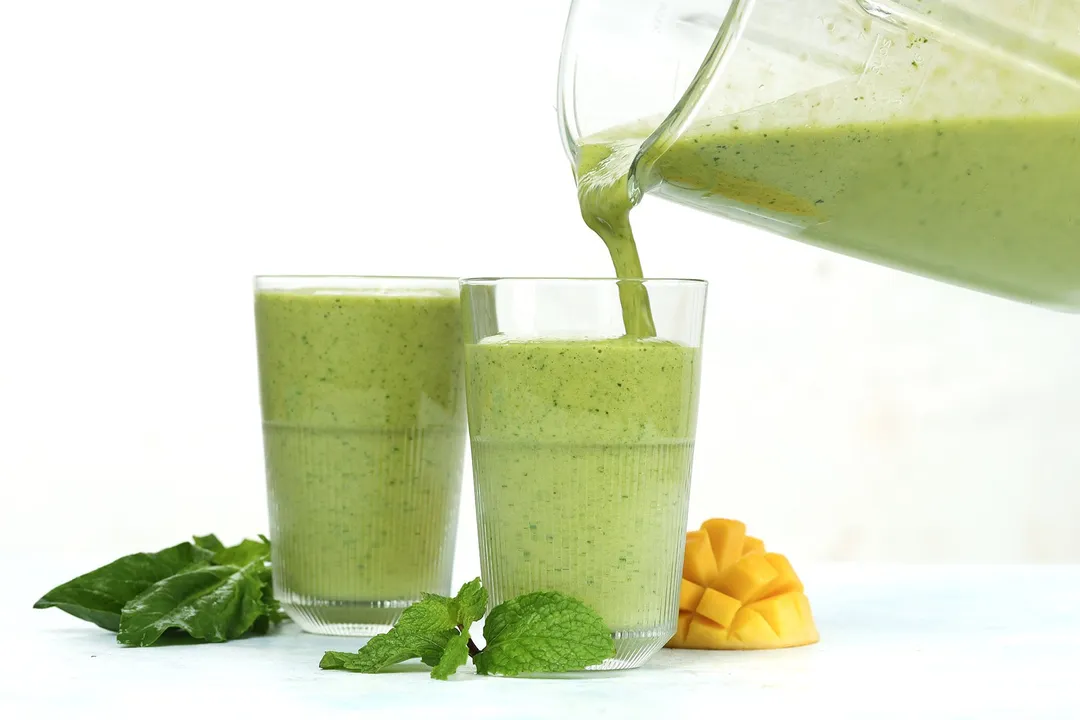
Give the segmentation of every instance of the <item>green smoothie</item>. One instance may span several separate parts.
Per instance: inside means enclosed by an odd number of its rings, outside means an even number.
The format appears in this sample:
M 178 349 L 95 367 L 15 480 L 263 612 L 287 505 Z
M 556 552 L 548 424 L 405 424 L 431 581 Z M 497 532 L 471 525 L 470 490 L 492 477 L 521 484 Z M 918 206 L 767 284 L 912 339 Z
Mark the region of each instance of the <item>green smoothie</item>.
M 672 144 L 653 164 L 654 192 L 706 210 L 731 216 L 843 253 L 1002 296 L 1067 310 L 1080 310 L 1080 207 L 1075 198 L 1080 182 L 1080 114 L 1039 115 L 879 122 L 860 124 L 785 127 L 745 130 L 733 119 L 701 123 Z M 632 203 L 625 190 L 629 163 L 640 141 L 617 140 L 584 146 L 578 173 L 598 187 L 583 196 L 582 212 L 593 217 L 591 224 L 607 234 L 608 245 L 632 243 L 628 217 Z
M 1005 296 L 1065 308 L 1080 308 L 1080 204 L 1075 200 L 1080 181 L 1080 115 L 952 120 L 801 128 L 743 133 L 731 129 L 711 133 L 709 126 L 675 144 L 660 160 L 657 169 L 671 193 L 724 194 L 756 213 L 801 226 L 800 239 L 887 265 L 903 268 Z
M 457 290 L 380 292 L 333 290 L 257 291 L 255 303 L 259 367 L 273 555 L 275 591 L 292 617 L 307 629 L 355 631 L 392 622 L 402 608 L 419 599 L 422 592 L 449 593 L 465 439 L 461 322 Z
M 493 604 L 536 589 L 555 589 L 579 598 L 595 609 L 618 636 L 648 636 L 657 648 L 674 632 L 681 553 L 685 529 L 698 397 L 699 349 L 651 339 L 618 338 L 608 340 L 484 341 L 466 346 L 466 366 L 482 562 Z
M 626 140 L 605 144 L 593 144 L 582 147 L 575 171 L 580 211 L 584 221 L 603 241 L 611 257 L 616 276 L 625 279 L 640 279 L 644 277 L 639 255 L 630 224 L 629 215 L 634 203 L 629 190 L 628 173 L 640 140 Z M 633 337 L 654 337 L 655 331 L 647 289 L 639 283 L 620 284 L 620 294 L 624 326 L 627 335 Z

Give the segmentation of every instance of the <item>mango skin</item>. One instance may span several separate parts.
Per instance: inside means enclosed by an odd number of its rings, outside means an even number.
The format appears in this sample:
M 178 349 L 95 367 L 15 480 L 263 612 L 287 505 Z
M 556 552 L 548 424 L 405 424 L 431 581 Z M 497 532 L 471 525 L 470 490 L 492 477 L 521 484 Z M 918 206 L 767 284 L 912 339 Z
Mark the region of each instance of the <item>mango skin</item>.
M 760 539 L 746 535 L 746 526 L 739 521 L 717 518 L 706 521 L 699 530 L 688 532 L 682 584 L 680 590 L 680 608 L 677 634 L 666 644 L 667 648 L 734 650 L 775 649 L 808 645 L 818 642 L 820 638 L 803 585 L 785 555 L 768 552 Z

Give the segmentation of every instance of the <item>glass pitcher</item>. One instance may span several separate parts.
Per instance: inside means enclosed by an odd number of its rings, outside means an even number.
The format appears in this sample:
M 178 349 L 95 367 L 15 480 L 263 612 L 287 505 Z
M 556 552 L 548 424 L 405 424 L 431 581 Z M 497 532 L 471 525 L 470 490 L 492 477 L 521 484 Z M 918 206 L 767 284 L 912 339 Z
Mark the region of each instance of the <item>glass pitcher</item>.
M 1080 2 L 1073 0 L 573 0 L 565 35 L 559 78 L 559 112 L 563 141 L 575 165 L 594 146 L 631 147 L 626 191 L 635 204 L 646 192 L 845 254 L 1004 297 L 1080 313 Z

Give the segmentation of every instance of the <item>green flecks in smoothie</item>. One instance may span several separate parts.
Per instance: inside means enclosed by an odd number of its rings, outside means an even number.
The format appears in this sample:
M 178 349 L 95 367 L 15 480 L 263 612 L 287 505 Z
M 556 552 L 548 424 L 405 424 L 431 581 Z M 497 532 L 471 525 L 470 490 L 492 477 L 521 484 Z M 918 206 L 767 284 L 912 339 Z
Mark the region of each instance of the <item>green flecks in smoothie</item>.
M 417 600 L 422 592 L 449 592 L 465 433 L 461 318 L 456 294 L 428 295 L 351 294 L 343 293 L 259 292 L 255 303 L 261 393 L 276 586 L 284 603 L 315 601 L 354 602 L 394 599 Z
M 487 341 L 466 346 L 466 362 L 470 377 L 470 426 L 479 438 L 522 436 L 541 441 L 607 443 L 616 438 L 621 443 L 691 437 L 696 407 L 699 350 L 656 339 L 621 338 L 596 340 Z
M 615 630 L 651 627 L 673 616 L 680 549 L 685 526 L 696 416 L 700 350 L 658 340 L 626 339 L 486 342 L 465 347 L 475 475 L 480 504 L 481 550 L 485 566 L 492 570 L 493 603 L 539 588 L 559 590 L 585 601 Z

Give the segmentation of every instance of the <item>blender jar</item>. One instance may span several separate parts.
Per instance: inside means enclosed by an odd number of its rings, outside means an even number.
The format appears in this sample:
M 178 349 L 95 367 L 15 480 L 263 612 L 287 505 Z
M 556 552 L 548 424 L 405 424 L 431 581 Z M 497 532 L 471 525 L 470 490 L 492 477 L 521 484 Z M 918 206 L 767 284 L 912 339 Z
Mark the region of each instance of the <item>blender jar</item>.
M 579 173 L 591 146 L 636 146 L 627 156 L 626 192 L 635 203 L 647 192 L 832 250 L 986 292 L 1063 310 L 1080 311 L 1080 210 L 1071 192 L 1080 180 L 1080 3 L 954 0 L 574 0 L 566 30 L 559 79 L 559 116 L 564 143 Z

